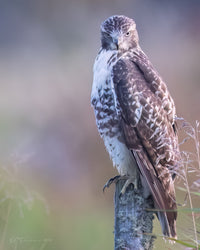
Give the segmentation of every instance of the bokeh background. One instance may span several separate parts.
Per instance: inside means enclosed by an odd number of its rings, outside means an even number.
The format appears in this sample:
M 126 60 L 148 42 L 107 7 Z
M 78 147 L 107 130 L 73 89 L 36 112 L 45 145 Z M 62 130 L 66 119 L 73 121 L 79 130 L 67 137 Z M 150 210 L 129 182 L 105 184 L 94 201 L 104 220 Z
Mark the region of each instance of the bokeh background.
M 117 173 L 113 168 L 96 128 L 93 111 L 90 105 L 90 95 L 92 83 L 92 69 L 94 60 L 100 46 L 100 23 L 111 15 L 123 14 L 135 19 L 140 38 L 140 45 L 167 83 L 177 107 L 177 114 L 193 124 L 200 118 L 200 1 L 177 0 L 173 1 L 151 0 L 75 0 L 71 1 L 59 0 L 0 0 L 0 163 L 1 167 L 0 200 L 0 249 L 12 250 L 10 249 L 87 250 L 113 249 L 113 200 L 114 186 L 103 194 L 102 188 L 106 181 Z M 178 221 L 178 232 L 184 239 L 186 227 L 193 236 L 191 214 L 182 214 Z M 185 249 L 179 245 L 172 246 L 166 243 L 159 236 L 155 243 L 155 249 Z M 177 191 L 179 203 L 184 203 L 184 195 Z M 160 227 L 155 218 L 155 233 L 161 234 Z M 189 142 L 186 149 L 193 150 Z M 200 206 L 197 198 L 193 203 Z

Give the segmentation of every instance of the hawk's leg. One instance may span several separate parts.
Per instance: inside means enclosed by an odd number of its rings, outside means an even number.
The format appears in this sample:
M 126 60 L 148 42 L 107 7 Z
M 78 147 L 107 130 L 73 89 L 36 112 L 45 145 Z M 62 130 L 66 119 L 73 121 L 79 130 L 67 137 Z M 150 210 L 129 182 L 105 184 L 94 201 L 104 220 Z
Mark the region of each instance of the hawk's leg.
M 109 188 L 111 184 L 115 183 L 120 180 L 126 180 L 126 181 L 120 193 L 120 195 L 123 195 L 126 191 L 127 187 L 131 184 L 133 184 L 135 190 L 136 189 L 138 188 L 138 181 L 136 177 L 134 176 L 124 176 L 126 175 L 122 176 L 118 175 L 119 176 L 116 176 L 108 180 L 106 184 L 104 185 L 103 190 L 104 192 L 105 188 Z

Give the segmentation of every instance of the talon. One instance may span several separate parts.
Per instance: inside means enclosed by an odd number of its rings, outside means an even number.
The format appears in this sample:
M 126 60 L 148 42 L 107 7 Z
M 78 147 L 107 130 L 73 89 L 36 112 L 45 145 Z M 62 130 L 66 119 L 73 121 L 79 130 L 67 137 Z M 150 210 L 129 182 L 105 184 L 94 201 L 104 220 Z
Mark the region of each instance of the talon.
M 121 193 L 120 191 L 120 196 L 124 194 L 126 191 L 126 190 L 130 184 L 133 184 L 134 185 L 134 189 L 138 189 L 138 182 L 136 178 L 134 177 L 127 177 L 127 180 L 122 188 Z
M 103 193 L 105 190 L 105 188 L 109 188 L 112 183 L 116 183 L 121 177 L 119 174 L 118 176 L 116 176 L 112 178 L 107 181 L 103 188 Z
M 117 175 L 119 176 L 116 176 L 112 178 L 107 181 L 103 188 L 103 193 L 107 187 L 108 188 L 109 188 L 111 184 L 116 183 L 117 183 L 118 180 L 126 180 L 125 184 L 124 184 L 120 193 L 120 196 L 124 194 L 126 191 L 127 187 L 131 184 L 133 184 L 134 188 L 134 189 L 138 189 L 138 181 L 136 177 L 134 176 L 123 176 Z

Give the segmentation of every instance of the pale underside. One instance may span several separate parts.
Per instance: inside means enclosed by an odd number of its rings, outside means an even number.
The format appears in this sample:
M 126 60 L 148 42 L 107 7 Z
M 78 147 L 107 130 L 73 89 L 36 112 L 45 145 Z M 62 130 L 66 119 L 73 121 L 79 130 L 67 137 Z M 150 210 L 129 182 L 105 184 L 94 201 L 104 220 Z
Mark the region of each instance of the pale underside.
M 116 101 L 114 98 L 114 88 L 111 82 L 111 71 L 113 64 L 108 65 L 108 60 L 116 55 L 116 51 L 102 51 L 97 58 L 94 65 L 94 76 L 92 92 L 91 97 L 92 103 L 95 108 L 96 121 L 99 132 L 104 141 L 107 150 L 113 162 L 113 164 L 117 169 L 120 175 L 127 175 L 131 176 L 135 174 L 134 163 L 134 159 L 132 154 L 125 144 L 119 122 L 119 118 L 116 109 Z M 102 98 L 100 101 L 100 95 Z

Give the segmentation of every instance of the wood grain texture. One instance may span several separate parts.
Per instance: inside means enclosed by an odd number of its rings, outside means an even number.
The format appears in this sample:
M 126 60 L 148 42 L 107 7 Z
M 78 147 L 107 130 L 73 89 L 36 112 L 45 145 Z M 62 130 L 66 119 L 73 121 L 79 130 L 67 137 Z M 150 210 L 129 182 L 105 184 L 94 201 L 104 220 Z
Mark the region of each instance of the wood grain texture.
M 147 199 L 143 197 L 142 190 L 135 190 L 132 185 L 129 185 L 124 195 L 120 195 L 121 190 L 125 182 L 124 180 L 119 180 L 116 184 L 115 195 L 114 199 L 115 205 L 115 230 L 114 228 L 115 243 L 114 250 L 131 250 L 135 249 L 139 250 L 146 249 L 153 249 L 154 236 L 150 235 L 153 229 L 153 220 L 154 216 L 152 212 L 146 210 L 153 208 L 153 203 L 151 199 Z

